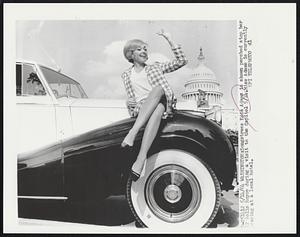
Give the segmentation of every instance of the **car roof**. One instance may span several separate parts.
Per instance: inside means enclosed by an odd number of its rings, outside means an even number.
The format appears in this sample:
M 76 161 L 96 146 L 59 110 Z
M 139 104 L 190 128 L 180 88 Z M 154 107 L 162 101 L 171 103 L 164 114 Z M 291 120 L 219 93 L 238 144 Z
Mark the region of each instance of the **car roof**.
M 35 61 L 31 60 L 18 59 L 17 58 L 16 63 L 24 63 L 37 65 L 45 67 L 51 69 L 55 71 L 59 71 L 53 67 L 51 67 L 47 65 L 45 65 L 41 63 L 39 63 Z
M 17 58 L 16 63 L 19 63 L 32 64 L 42 67 L 44 67 L 59 73 L 65 76 L 71 80 L 78 84 L 80 84 L 79 82 L 67 75 L 63 73 L 52 67 L 50 67 L 46 65 L 39 63 L 35 61 L 30 60 L 18 59 Z

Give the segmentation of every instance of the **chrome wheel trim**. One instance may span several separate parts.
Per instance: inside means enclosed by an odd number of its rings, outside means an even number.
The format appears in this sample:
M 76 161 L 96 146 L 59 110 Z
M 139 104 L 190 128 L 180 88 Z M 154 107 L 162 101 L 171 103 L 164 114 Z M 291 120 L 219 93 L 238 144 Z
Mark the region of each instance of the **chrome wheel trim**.
M 148 204 L 151 211 L 159 218 L 164 221 L 171 223 L 176 223 L 184 221 L 190 218 L 197 210 L 200 204 L 201 200 L 201 191 L 200 186 L 193 174 L 189 171 L 183 167 L 176 165 L 166 165 L 155 170 L 150 176 L 146 184 L 145 189 L 145 199 Z M 171 183 L 166 186 L 162 195 L 165 199 L 159 202 L 163 202 L 168 205 L 164 206 L 157 202 L 154 192 L 155 187 L 160 179 L 168 176 L 169 174 L 172 177 L 170 181 Z M 186 188 L 191 189 L 191 197 L 187 197 L 180 187 L 180 184 L 185 184 Z M 180 208 L 180 204 L 185 203 L 183 202 L 187 202 L 185 206 Z M 164 183 L 168 181 L 165 178 Z M 189 200 L 182 200 L 184 199 L 191 199 Z M 172 212 L 171 210 L 175 210 Z
M 175 203 L 179 201 L 182 197 L 182 193 L 180 188 L 176 185 L 171 184 L 167 186 L 164 191 L 164 197 L 167 201 L 171 203 Z
M 190 230 L 199 230 L 199 227 L 207 227 L 211 222 L 217 213 L 220 203 L 220 187 L 217 178 L 211 169 L 207 166 L 201 160 L 191 153 L 182 150 L 174 149 L 167 149 L 153 155 L 147 159 L 140 178 L 135 182 L 129 181 L 127 186 L 129 203 L 131 209 L 139 222 L 144 226 L 166 230 L 169 230 L 173 232 L 177 230 L 180 231 L 186 228 Z M 152 172 L 160 167 L 172 164 L 184 167 L 190 171 L 197 179 L 201 188 L 201 201 L 198 209 L 191 218 L 181 222 L 175 223 L 166 222 L 154 215 L 146 201 L 145 190 L 146 183 Z

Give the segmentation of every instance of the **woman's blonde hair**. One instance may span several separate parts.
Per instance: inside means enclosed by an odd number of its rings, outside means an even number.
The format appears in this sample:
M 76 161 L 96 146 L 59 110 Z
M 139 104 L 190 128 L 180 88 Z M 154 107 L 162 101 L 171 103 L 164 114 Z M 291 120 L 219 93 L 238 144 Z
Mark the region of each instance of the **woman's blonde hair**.
M 147 45 L 147 43 L 146 43 L 141 40 L 137 39 L 135 39 L 127 41 L 123 49 L 123 53 L 126 59 L 131 63 L 133 63 L 132 55 L 134 50 L 138 47 L 144 44 Z

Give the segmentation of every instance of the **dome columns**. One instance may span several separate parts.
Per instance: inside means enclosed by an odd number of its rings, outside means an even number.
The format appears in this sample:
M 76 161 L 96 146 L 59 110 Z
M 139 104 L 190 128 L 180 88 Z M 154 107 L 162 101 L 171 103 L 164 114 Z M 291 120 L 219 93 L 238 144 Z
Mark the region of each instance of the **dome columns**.
M 220 104 L 221 102 L 221 94 L 213 92 L 206 92 L 205 97 L 205 101 L 206 99 L 209 103 L 210 104 Z M 186 100 L 193 100 L 197 101 L 200 97 L 199 92 L 191 92 L 184 94 L 183 97 Z

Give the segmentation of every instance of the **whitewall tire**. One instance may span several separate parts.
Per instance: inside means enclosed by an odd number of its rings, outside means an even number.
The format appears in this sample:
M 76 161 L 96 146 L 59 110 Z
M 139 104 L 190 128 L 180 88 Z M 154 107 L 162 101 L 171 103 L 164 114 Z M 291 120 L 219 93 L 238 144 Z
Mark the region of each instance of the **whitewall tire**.
M 220 203 L 220 186 L 216 176 L 209 166 L 202 161 L 201 159 L 190 153 L 182 150 L 168 149 L 155 154 L 148 158 L 146 162 L 140 177 L 135 183 L 129 178 L 127 185 L 127 197 L 131 209 L 135 217 L 139 224 L 145 227 L 170 229 L 179 228 L 194 228 L 207 227 L 214 218 L 217 213 Z

